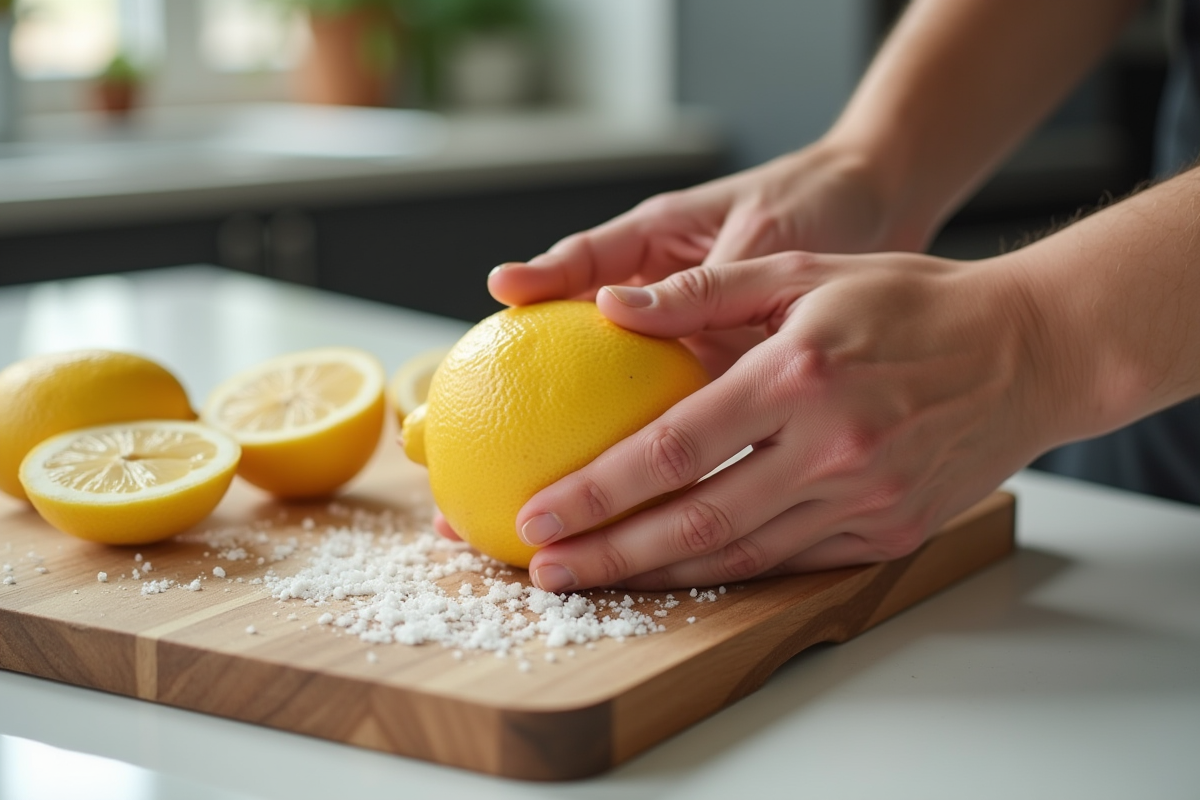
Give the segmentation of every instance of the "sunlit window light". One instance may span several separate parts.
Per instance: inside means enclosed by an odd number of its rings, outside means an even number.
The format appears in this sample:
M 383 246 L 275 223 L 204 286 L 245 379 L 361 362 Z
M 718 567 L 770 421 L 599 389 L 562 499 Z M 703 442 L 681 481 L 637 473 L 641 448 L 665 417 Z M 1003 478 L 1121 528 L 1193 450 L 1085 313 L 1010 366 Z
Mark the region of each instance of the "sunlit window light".
M 34 79 L 73 78 L 96 74 L 112 59 L 119 47 L 119 0 L 17 0 L 16 9 L 18 22 L 14 30 L 12 48 L 16 67 L 24 77 Z
M 30 79 L 58 79 L 87 77 L 99 73 L 120 52 L 139 63 L 150 65 L 162 53 L 162 0 L 16 0 L 17 23 L 13 36 L 13 57 L 20 75 Z
M 202 0 L 201 52 L 208 67 L 221 72 L 252 72 L 289 69 L 297 64 L 307 43 L 307 27 L 302 24 L 301 19 L 276 0 Z

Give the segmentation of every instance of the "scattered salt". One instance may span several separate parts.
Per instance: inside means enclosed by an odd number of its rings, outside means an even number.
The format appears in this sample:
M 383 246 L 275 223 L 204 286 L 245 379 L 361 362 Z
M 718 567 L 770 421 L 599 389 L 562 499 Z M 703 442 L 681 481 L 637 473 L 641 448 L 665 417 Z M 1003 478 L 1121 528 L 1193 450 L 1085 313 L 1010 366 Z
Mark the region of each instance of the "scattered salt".
M 201 591 L 202 587 L 200 578 L 196 578 L 190 583 L 183 587 L 188 590 L 194 592 Z
M 39 566 L 34 570 L 39 574 L 46 574 L 49 570 L 43 566 Z
M 250 625 L 245 628 L 245 633 L 249 635 L 256 635 L 258 632 L 254 625 Z
M 105 583 L 108 581 L 108 576 L 106 572 L 100 571 L 102 572 L 98 572 L 97 577 L 98 582 Z
M 134 557 L 134 561 L 137 562 L 142 562 L 143 560 L 143 556 L 141 553 L 137 553 Z
M 144 582 L 141 589 L 142 595 L 162 594 L 171 588 L 174 584 L 173 580 L 167 579 L 156 581 L 153 580 Z
M 16 581 L 12 575 L 6 575 L 3 580 L 3 585 L 15 585 Z
M 687 618 L 687 620 L 686 620 L 688 624 L 694 624 L 697 620 L 696 616 L 692 616 Z
M 219 578 L 226 578 L 226 572 L 221 566 L 217 566 L 212 569 L 212 573 L 214 577 Z

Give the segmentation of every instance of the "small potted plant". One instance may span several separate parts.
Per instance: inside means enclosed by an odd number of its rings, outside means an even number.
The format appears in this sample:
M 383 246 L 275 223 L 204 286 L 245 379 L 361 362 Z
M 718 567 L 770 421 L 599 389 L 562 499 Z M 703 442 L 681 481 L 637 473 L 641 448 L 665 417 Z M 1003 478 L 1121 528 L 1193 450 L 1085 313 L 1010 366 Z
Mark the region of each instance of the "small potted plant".
M 144 77 L 142 72 L 125 53 L 118 53 L 108 63 L 95 80 L 95 93 L 98 107 L 103 111 L 114 116 L 126 116 L 135 108 L 138 102 Z
M 292 10 L 306 15 L 312 38 L 309 52 L 298 73 L 300 98 L 308 102 L 345 105 L 383 106 L 391 104 L 400 75 L 400 57 L 404 0 L 277 0 Z

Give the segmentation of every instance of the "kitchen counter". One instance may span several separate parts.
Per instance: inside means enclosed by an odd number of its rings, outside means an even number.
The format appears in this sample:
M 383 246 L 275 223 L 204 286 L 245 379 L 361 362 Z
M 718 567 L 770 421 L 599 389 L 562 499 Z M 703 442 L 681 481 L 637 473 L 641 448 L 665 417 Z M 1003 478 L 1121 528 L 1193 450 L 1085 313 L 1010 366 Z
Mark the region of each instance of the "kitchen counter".
M 585 111 L 549 111 L 505 114 L 443 115 L 411 110 L 311 106 L 279 103 L 144 109 L 123 122 L 92 114 L 45 115 L 24 120 L 23 141 L 0 144 L 0 234 L 22 233 L 80 223 L 89 225 L 157 219 L 225 211 L 240 207 L 303 203 L 306 197 L 329 203 L 503 188 L 509 189 L 593 179 L 710 168 L 721 147 L 714 121 L 699 111 L 681 110 L 653 121 L 631 124 Z
M 538 784 L 506 781 L 0 671 L 0 800 L 84 795 L 94 798 L 274 798 L 402 796 L 695 798 L 788 794 L 825 798 L 1195 797 L 1200 776 L 1200 537 L 1200 509 L 1024 471 L 1007 484 L 1018 497 L 1018 553 L 844 645 L 815 647 L 786 663 L 761 690 L 605 775 L 576 783 Z M 335 342 L 369 348 L 392 370 L 415 352 L 453 341 L 466 327 L 460 322 L 210 268 L 192 267 L 0 289 L 0 366 L 29 353 L 87 345 L 135 349 L 165 362 L 199 398 L 230 372 L 278 352 Z
M 723 148 L 716 124 L 700 110 L 679 109 L 635 123 L 583 111 L 544 111 L 487 115 L 440 115 L 411 110 L 329 107 L 295 104 L 246 104 L 144 109 L 123 123 L 92 114 L 51 115 L 24 120 L 23 141 L 0 143 L 0 285 L 193 263 L 208 263 L 474 321 L 497 309 L 484 290 L 484 277 L 496 263 L 533 257 L 566 235 L 599 224 L 654 194 L 693 185 L 719 174 Z

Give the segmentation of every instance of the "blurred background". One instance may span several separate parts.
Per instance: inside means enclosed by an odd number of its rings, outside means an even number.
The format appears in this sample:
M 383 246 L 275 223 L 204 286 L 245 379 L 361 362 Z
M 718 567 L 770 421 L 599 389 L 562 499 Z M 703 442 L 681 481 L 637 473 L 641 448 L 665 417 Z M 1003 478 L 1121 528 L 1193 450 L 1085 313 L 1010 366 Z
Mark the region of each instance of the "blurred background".
M 495 263 L 533 256 L 566 234 L 599 223 L 648 196 L 752 165 L 814 140 L 833 120 L 904 3 L 900 0 L 390 0 L 0 0 L 0 284 L 192 263 L 210 263 L 474 321 L 495 309 L 482 280 Z M 967 258 L 989 256 L 1108 194 L 1120 195 L 1149 174 L 1151 133 L 1167 56 L 1163 2 L 1148 2 L 1118 48 L 941 234 L 933 252 Z

